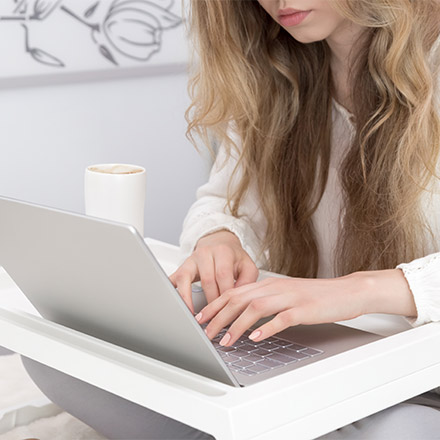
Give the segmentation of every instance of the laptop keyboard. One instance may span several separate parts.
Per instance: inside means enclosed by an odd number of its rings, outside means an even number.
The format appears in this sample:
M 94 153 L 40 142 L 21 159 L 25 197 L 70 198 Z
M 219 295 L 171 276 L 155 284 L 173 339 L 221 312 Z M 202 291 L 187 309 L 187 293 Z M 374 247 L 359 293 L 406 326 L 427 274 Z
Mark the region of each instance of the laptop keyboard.
M 305 360 L 323 353 L 324 351 L 302 345 L 274 336 L 259 342 L 255 342 L 247 338 L 252 331 L 246 331 L 231 347 L 220 346 L 219 342 L 228 329 L 223 329 L 212 341 L 214 346 L 230 370 L 251 376 L 263 373 L 278 368 Z

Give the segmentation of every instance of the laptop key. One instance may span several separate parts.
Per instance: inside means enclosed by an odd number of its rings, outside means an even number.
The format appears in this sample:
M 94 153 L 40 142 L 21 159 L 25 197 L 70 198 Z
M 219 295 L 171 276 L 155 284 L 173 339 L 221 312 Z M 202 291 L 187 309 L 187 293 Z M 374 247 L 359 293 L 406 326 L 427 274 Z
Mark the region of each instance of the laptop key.
M 263 345 L 266 344 L 266 341 L 255 342 L 249 339 L 246 342 L 246 343 L 255 347 L 258 347 Z
M 249 367 L 245 370 L 243 371 L 251 372 L 259 374 L 270 370 L 270 368 L 262 365 L 259 363 L 251 367 Z
M 276 350 L 280 347 L 274 344 L 268 343 L 267 342 L 265 343 L 258 348 L 260 348 L 268 350 Z
M 274 344 L 279 346 L 282 347 L 288 347 L 293 345 L 293 343 L 286 340 L 281 340 L 281 339 L 273 342 Z M 268 339 L 270 339 L 269 337 Z
M 252 351 L 251 355 L 252 354 L 253 354 L 261 356 L 265 356 L 271 353 L 271 351 L 260 348 L 256 349 L 258 350 Z
M 243 357 L 243 361 L 244 360 L 251 362 L 257 362 L 261 361 L 265 359 L 265 357 L 253 354 L 255 353 L 253 351 L 251 354 L 247 354 L 247 356 Z
M 245 343 L 240 345 L 240 349 L 248 352 L 252 352 L 258 349 L 258 348 L 249 344 Z
M 239 367 L 245 368 L 248 367 L 252 366 L 254 364 L 251 362 L 249 362 L 245 360 L 241 360 L 237 362 L 234 362 L 233 364 L 234 366 Z
M 267 359 L 275 360 L 281 362 L 285 364 L 289 364 L 292 363 L 297 362 L 298 359 L 274 352 L 274 353 L 269 354 L 266 358 Z
M 301 351 L 297 351 L 286 349 L 285 354 L 291 357 L 295 358 L 299 360 L 305 359 L 311 357 L 305 353 L 304 353 Z
M 302 350 L 298 353 L 305 354 L 306 354 L 310 356 L 315 356 L 320 354 L 324 352 L 323 351 L 315 349 L 310 348 L 306 348 L 308 349 Z
M 233 346 L 239 346 L 244 343 L 246 342 L 248 342 L 243 339 L 238 339 L 238 340 L 234 342 Z
M 253 371 L 252 371 L 249 369 L 241 369 L 235 372 L 249 376 L 253 376 L 257 374 L 257 372 Z M 252 368 L 254 367 L 250 367 L 248 368 Z
M 261 365 L 272 369 L 277 368 L 283 366 L 283 363 L 279 362 L 266 358 L 265 359 L 257 364 L 255 365 Z
M 243 369 L 242 367 L 238 367 L 233 365 L 234 364 L 230 364 L 229 366 L 228 364 L 228 368 L 231 370 L 238 372 L 242 371 Z
M 307 348 L 308 347 L 299 344 L 293 343 L 289 348 L 296 351 L 299 351 Z
M 234 347 L 226 346 L 221 346 L 216 350 L 226 353 L 232 352 L 236 350 Z
M 238 347 L 234 353 L 235 356 L 244 357 L 249 356 L 250 353 L 244 350 L 242 350 L 239 348 Z
M 281 340 L 280 338 L 274 337 L 273 336 L 265 339 L 263 340 L 266 342 L 273 343 L 277 343 L 276 342 Z
M 230 363 L 236 362 L 241 360 L 241 358 L 232 354 L 227 354 L 223 359 L 225 362 Z

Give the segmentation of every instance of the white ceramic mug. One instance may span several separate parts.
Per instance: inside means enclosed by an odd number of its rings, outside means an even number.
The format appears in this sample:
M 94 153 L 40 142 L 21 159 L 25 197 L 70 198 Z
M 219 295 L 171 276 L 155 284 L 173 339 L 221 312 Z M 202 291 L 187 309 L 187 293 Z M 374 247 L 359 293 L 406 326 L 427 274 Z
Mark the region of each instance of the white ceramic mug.
M 99 164 L 87 167 L 85 173 L 85 207 L 86 215 L 102 218 L 133 225 L 143 237 L 144 227 L 144 215 L 146 191 L 146 172 L 144 168 L 136 165 L 120 164 Z

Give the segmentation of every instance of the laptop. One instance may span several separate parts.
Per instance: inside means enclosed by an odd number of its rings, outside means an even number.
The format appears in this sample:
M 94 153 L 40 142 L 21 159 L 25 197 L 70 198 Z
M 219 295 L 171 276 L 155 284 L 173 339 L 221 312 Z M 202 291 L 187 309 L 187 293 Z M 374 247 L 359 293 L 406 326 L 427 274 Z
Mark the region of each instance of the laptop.
M 254 343 L 245 335 L 232 347 L 221 347 L 218 343 L 222 334 L 210 341 L 142 238 L 133 226 L 54 209 L 0 196 L 0 263 L 34 306 L 44 318 L 125 348 L 235 387 L 247 386 L 382 338 L 377 335 L 336 324 L 328 324 L 292 327 L 260 343 Z

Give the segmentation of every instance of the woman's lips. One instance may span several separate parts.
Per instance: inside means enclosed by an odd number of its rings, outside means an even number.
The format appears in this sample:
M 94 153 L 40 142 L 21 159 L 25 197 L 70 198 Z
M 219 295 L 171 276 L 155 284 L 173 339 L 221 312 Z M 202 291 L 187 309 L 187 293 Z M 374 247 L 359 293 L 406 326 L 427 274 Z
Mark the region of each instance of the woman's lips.
M 279 11 L 278 15 L 279 19 L 279 23 L 284 27 L 289 27 L 298 25 L 308 16 L 311 11 L 299 11 L 291 9 L 285 9 Z

